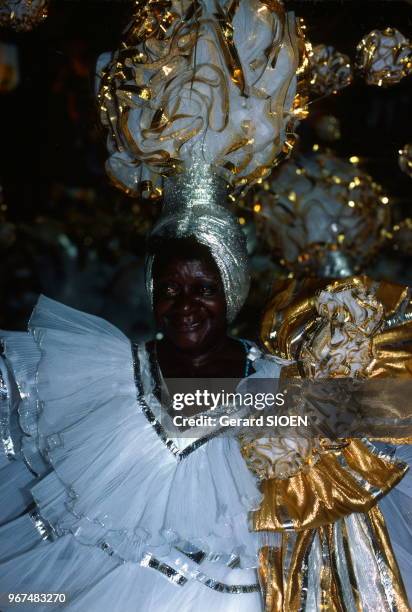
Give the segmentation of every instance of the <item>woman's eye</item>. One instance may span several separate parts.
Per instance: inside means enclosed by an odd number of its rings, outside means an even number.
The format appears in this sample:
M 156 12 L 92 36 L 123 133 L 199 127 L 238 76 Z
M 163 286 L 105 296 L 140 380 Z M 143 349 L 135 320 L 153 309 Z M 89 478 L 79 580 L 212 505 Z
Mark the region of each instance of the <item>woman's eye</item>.
M 171 297 L 175 297 L 178 293 L 178 287 L 174 285 L 164 284 L 166 285 L 161 285 L 159 289 L 159 293 L 164 296 Z
M 165 293 L 168 295 L 172 296 L 177 295 L 178 291 L 177 287 L 171 286 L 167 286 L 165 290 Z
M 211 296 L 215 294 L 216 292 L 216 286 L 214 285 L 203 285 L 199 287 L 199 292 L 204 296 Z

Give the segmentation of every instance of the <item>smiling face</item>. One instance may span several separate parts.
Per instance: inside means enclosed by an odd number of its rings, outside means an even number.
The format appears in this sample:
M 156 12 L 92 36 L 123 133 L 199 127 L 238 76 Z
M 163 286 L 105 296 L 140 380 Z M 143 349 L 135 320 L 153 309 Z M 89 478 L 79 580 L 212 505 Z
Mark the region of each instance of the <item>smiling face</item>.
M 218 269 L 212 258 L 207 252 L 201 253 L 178 253 L 171 255 L 167 261 L 163 257 L 160 262 L 155 262 L 153 273 L 154 289 L 154 312 L 157 324 L 167 340 L 179 349 L 186 352 L 199 353 L 208 350 L 221 341 L 222 337 L 226 335 L 226 302 L 223 286 Z

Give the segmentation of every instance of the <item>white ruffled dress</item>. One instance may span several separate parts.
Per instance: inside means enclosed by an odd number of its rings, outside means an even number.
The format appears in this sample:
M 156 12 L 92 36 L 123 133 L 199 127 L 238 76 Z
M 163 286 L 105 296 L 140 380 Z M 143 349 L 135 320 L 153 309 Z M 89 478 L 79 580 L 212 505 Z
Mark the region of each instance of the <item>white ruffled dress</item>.
M 27 333 L 3 332 L 4 358 L 1 362 L 0 393 L 0 428 L 5 453 L 0 460 L 0 593 L 65 593 L 68 599 L 64 607 L 72 612 L 258 612 L 264 611 L 256 571 L 260 537 L 248 529 L 248 512 L 259 507 L 261 498 L 256 477 L 247 469 L 236 438 L 169 439 L 159 422 L 161 406 L 155 392 L 154 363 L 145 345 L 132 346 L 129 340 L 109 323 L 42 297 L 34 310 Z M 384 499 L 382 505 L 407 587 L 411 593 L 412 530 L 410 523 L 412 481 L 408 474 L 397 489 Z M 249 358 L 254 360 L 256 376 L 278 378 L 283 361 L 261 355 L 254 347 Z M 61 604 L 19 604 L 19 611 L 63 609 Z M 404 460 L 410 459 L 410 446 L 399 450 Z M 1 612 L 17 609 L 3 601 L 0 605 Z
M 129 340 L 108 322 L 41 297 L 31 317 L 28 333 L 3 332 L 4 358 L 2 362 L 2 439 L 6 453 L 0 461 L 0 524 L 0 592 L 66 593 L 69 611 L 211 612 L 255 612 L 263 610 L 256 572 L 258 544 L 257 535 L 248 531 L 248 512 L 258 507 L 261 497 L 256 480 L 245 464 L 236 439 L 220 436 L 209 439 L 168 439 L 159 422 L 160 403 L 154 392 L 153 364 L 145 345 L 132 346 Z M 265 375 L 279 376 L 281 361 L 265 359 Z M 19 610 L 33 610 L 33 604 L 20 605 Z M 253 358 L 260 356 L 255 348 Z M 50 603 L 44 609 L 54 609 Z

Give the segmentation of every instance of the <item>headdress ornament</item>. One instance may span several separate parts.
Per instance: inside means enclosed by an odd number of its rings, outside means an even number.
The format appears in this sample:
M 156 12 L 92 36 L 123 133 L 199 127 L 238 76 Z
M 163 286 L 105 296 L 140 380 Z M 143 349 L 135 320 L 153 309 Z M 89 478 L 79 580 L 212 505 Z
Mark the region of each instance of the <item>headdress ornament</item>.
M 260 187 L 250 194 L 246 203 L 254 211 L 258 237 L 263 247 L 273 255 L 281 257 L 286 267 L 297 276 L 332 277 L 347 277 L 365 267 L 379 251 L 386 241 L 390 224 L 390 201 L 378 184 L 357 165 L 358 158 L 352 157 L 350 161 L 336 157 L 331 151 L 294 156 L 273 173 Z
M 122 47 L 113 54 L 101 56 L 98 65 L 98 94 L 103 124 L 107 126 L 109 157 L 105 166 L 113 181 L 129 194 L 155 200 L 164 190 L 165 204 L 161 217 L 154 229 L 155 234 L 179 237 L 194 236 L 201 244 L 207 244 L 221 272 L 228 303 L 228 318 L 233 318 L 247 293 L 249 283 L 244 240 L 235 218 L 225 207 L 227 200 L 261 179 L 292 148 L 294 127 L 303 110 L 303 99 L 296 93 L 299 75 L 306 60 L 303 39 L 294 16 L 285 12 L 282 3 L 277 0 L 201 0 L 138 2 L 135 17 L 126 34 Z

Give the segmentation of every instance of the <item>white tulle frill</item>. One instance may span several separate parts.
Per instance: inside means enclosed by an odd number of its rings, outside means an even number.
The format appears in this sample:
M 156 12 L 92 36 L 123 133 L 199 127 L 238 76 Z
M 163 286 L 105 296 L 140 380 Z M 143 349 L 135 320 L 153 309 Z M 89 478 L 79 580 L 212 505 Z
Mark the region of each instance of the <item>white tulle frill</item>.
M 74 536 L 68 535 L 59 538 L 51 544 L 38 538 L 26 514 L 1 529 L 0 556 L 3 560 L 0 584 L 5 592 L 5 585 L 13 585 L 12 591 L 16 593 L 29 591 L 33 593 L 60 593 L 66 595 L 66 608 L 73 612 L 100 612 L 105 609 L 114 612 L 195 612 L 210 612 L 211 607 L 216 612 L 262 612 L 261 599 L 258 592 L 229 595 L 214 591 L 195 581 L 190 581 L 182 587 L 174 585 L 159 572 L 148 570 L 138 564 L 121 562 L 115 557 L 111 557 L 97 547 L 80 544 Z M 227 584 L 253 582 L 255 575 L 254 570 L 236 570 L 206 562 L 202 566 L 202 570 Z M 36 610 L 61 610 L 63 605 L 43 605 L 19 604 L 19 609 L 25 612 Z M 6 612 L 15 608 L 5 606 L 1 609 Z
M 3 360 L 0 356 L 0 434 L 6 454 L 0 456 L 0 516 L 0 591 L 67 593 L 70 612 L 97 612 L 103 609 L 120 612 L 262 612 L 263 606 L 256 576 L 258 550 L 262 539 L 248 529 L 248 514 L 259 507 L 261 497 L 256 478 L 247 467 L 235 438 L 219 436 L 186 451 L 192 441 L 175 440 L 183 454 L 171 452 L 146 410 L 152 406 L 154 416 L 162 409 L 151 388 L 150 356 L 143 344 L 134 352 L 129 340 L 116 328 L 101 319 L 77 311 L 42 297 L 34 310 L 27 333 L 2 333 Z M 400 569 L 411 597 L 412 535 L 410 520 L 412 509 L 412 477 L 410 472 L 379 504 L 384 514 Z M 263 357 L 257 349 L 251 350 L 256 378 L 278 378 L 282 361 Z M 388 449 L 399 459 L 412 464 L 411 446 Z M 358 558 L 357 540 L 353 537 L 353 557 Z M 34 609 L 30 604 L 19 608 L 24 611 Z M 13 609 L 3 604 L 0 608 L 3 612 Z
M 161 557 L 168 554 L 174 545 L 188 541 L 206 553 L 239 556 L 241 567 L 257 567 L 257 537 L 248 531 L 247 513 L 259 505 L 260 496 L 255 479 L 246 467 L 235 439 L 216 437 L 179 461 L 159 437 L 137 401 L 132 354 L 130 341 L 115 327 L 103 320 L 77 311 L 41 296 L 31 318 L 28 334 L 6 332 L 3 336 L 5 357 L 12 369 L 21 397 L 19 409 L 21 426 L 24 432 L 21 446 L 26 462 L 37 476 L 30 492 L 41 516 L 51 526 L 55 536 L 73 535 L 81 544 L 107 548 L 123 561 L 139 562 L 147 551 Z

